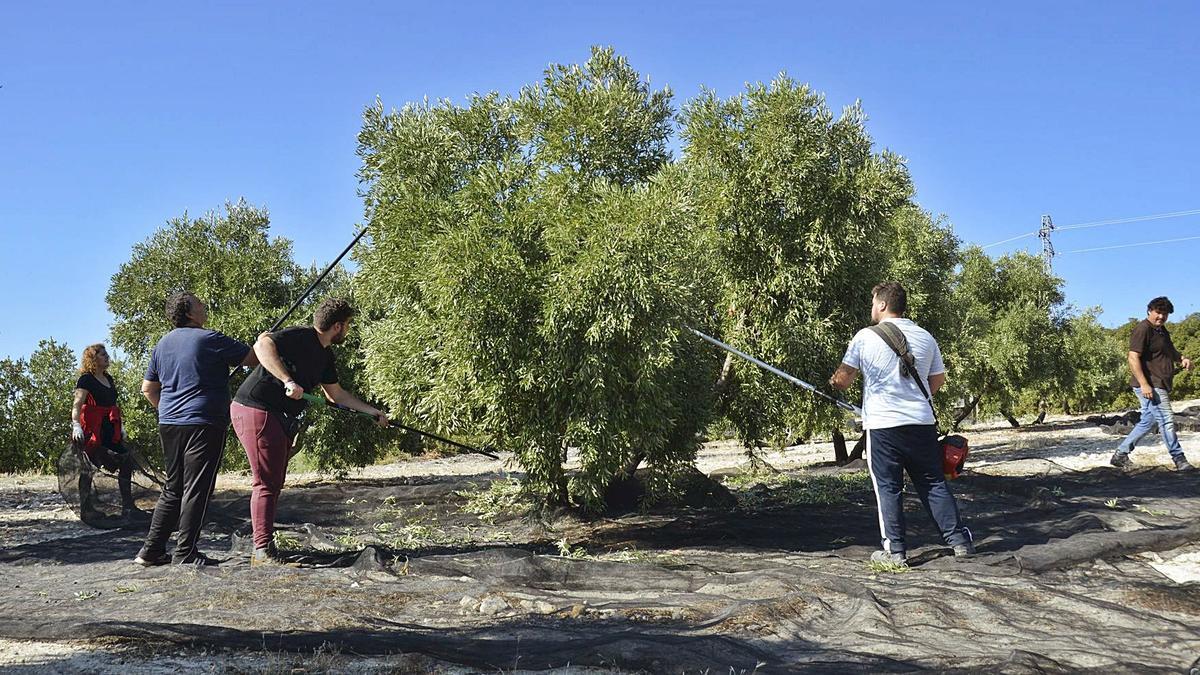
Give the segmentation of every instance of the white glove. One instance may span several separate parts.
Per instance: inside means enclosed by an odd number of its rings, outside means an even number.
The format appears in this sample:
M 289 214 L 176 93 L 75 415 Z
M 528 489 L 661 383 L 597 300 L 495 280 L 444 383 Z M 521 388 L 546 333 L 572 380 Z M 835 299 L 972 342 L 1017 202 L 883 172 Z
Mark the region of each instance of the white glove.
M 306 391 L 297 383 L 293 380 L 288 380 L 284 385 L 284 389 L 286 397 L 296 400 L 300 400 Z
M 83 428 L 79 422 L 73 420 L 72 425 L 72 434 L 71 436 L 72 440 L 77 442 L 83 440 L 84 436 Z

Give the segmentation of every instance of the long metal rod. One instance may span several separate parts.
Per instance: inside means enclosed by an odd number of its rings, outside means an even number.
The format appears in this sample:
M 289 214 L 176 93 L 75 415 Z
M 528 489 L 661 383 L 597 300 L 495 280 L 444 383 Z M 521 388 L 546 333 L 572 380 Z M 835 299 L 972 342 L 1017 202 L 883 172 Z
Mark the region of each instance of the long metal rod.
M 268 332 L 275 332 L 284 322 L 291 315 L 316 287 L 341 260 L 359 241 L 368 230 L 365 226 L 345 248 L 306 289 L 295 301 L 291 306 L 268 330 Z
M 745 353 L 719 340 L 690 327 L 684 326 L 687 330 L 704 340 L 745 360 L 800 387 L 805 389 L 843 409 L 861 416 L 862 409 L 850 403 L 833 397 L 819 390 L 813 385 L 789 374 L 767 363 Z
M 448 439 L 432 433 L 411 427 L 392 420 L 388 425 L 393 428 L 398 428 L 425 436 L 472 453 L 477 453 L 496 460 L 500 459 L 498 456 L 489 452 Z M 313 403 L 364 416 L 374 417 L 368 413 L 330 401 L 321 396 L 314 394 L 305 393 L 302 397 Z

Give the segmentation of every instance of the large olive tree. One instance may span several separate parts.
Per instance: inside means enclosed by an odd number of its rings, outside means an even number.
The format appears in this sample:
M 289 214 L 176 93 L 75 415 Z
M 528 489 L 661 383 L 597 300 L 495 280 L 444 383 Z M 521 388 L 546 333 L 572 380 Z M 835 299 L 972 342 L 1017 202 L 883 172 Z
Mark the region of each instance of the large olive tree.
M 822 385 L 840 358 L 847 341 L 869 318 L 870 288 L 890 273 L 895 229 L 905 223 L 890 220 L 907 203 L 913 187 L 902 159 L 888 151 L 876 152 L 865 127 L 865 116 L 857 104 L 834 116 L 821 94 L 783 75 L 769 84 L 752 84 L 742 93 L 725 100 L 708 90 L 685 106 L 682 117 L 686 167 L 701 221 L 711 234 L 717 264 L 713 267 L 720 290 L 720 331 L 726 340 L 805 380 Z M 727 357 L 717 386 L 724 412 L 749 447 L 788 428 L 804 436 L 816 429 L 839 426 L 839 409 L 800 393 L 782 380 Z
M 425 103 L 387 112 L 378 104 L 366 110 L 359 140 L 371 239 L 360 255 L 356 291 L 373 316 L 365 338 L 369 382 L 389 403 L 446 432 L 490 437 L 497 445 L 514 450 L 528 477 L 528 486 L 547 501 L 599 508 L 608 485 L 644 457 L 658 479 L 695 457 L 697 431 L 708 421 L 709 388 L 719 357 L 680 332 L 684 322 L 706 327 L 711 306 L 708 249 L 682 173 L 669 167 L 670 91 L 655 91 L 613 50 L 595 49 L 585 65 L 552 65 L 539 83 L 525 87 L 517 97 L 473 96 L 464 105 Z M 566 465 L 577 458 L 580 471 L 569 477 Z

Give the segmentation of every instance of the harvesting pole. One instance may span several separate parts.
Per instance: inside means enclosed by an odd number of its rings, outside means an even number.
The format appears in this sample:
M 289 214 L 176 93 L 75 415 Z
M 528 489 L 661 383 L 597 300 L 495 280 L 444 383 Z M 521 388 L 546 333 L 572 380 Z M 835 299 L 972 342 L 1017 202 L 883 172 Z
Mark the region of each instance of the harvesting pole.
M 767 363 L 745 353 L 719 340 L 690 327 L 684 326 L 687 330 L 704 340 L 757 366 L 788 381 L 793 384 L 807 390 L 820 397 L 825 399 L 840 408 L 861 417 L 862 409 L 846 401 L 835 398 L 821 391 L 811 384 L 793 376 Z
M 411 427 L 395 421 L 391 421 L 388 426 L 419 434 L 463 450 L 472 453 L 480 454 L 490 458 L 498 460 L 498 456 L 492 453 L 445 438 L 432 433 Z M 324 396 L 308 393 L 303 393 L 302 398 L 315 405 L 329 407 L 367 417 L 375 417 L 371 414 L 329 401 Z
M 284 322 L 321 282 L 328 274 L 342 259 L 360 240 L 368 230 L 365 226 L 345 248 L 303 292 L 288 309 L 268 330 L 268 332 L 275 332 Z

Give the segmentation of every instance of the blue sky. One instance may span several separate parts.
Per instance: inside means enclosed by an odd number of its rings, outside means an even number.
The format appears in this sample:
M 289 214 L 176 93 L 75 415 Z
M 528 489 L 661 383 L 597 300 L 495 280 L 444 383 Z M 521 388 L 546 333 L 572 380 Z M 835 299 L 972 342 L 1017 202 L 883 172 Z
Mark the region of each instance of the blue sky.
M 185 210 L 196 216 L 239 197 L 270 209 L 274 233 L 292 239 L 300 262 L 327 261 L 348 242 L 362 216 L 354 145 L 362 110 L 379 96 L 389 108 L 426 97 L 459 99 L 472 92 L 512 92 L 539 78 L 547 63 L 584 61 L 592 44 L 612 45 L 656 86 L 671 85 L 678 106 L 706 85 L 725 97 L 783 71 L 825 93 L 835 110 L 861 98 L 876 143 L 908 157 L 922 207 L 948 217 L 963 240 L 986 244 L 1036 230 L 1043 213 L 1066 225 L 1200 209 L 1199 5 L 1181 1 L 1148 4 L 1116 2 L 1000 3 L 633 3 L 400 3 L 396 2 L 8 3 L 0 11 L 0 243 L 7 280 L 0 331 L 0 356 L 25 356 L 50 335 L 76 348 L 106 338 L 111 318 L 103 302 L 109 279 L 136 243 Z M 1142 315 L 1148 298 L 1168 293 L 1181 315 L 1200 310 L 1199 239 L 1161 245 L 1065 254 L 1054 264 L 1075 306 L 1104 305 L 1107 325 Z M 1056 234 L 1055 246 L 1064 251 L 1200 236 L 1200 213 L 1183 217 L 1074 229 Z M 1041 245 L 1028 237 L 988 250 L 994 253 Z

